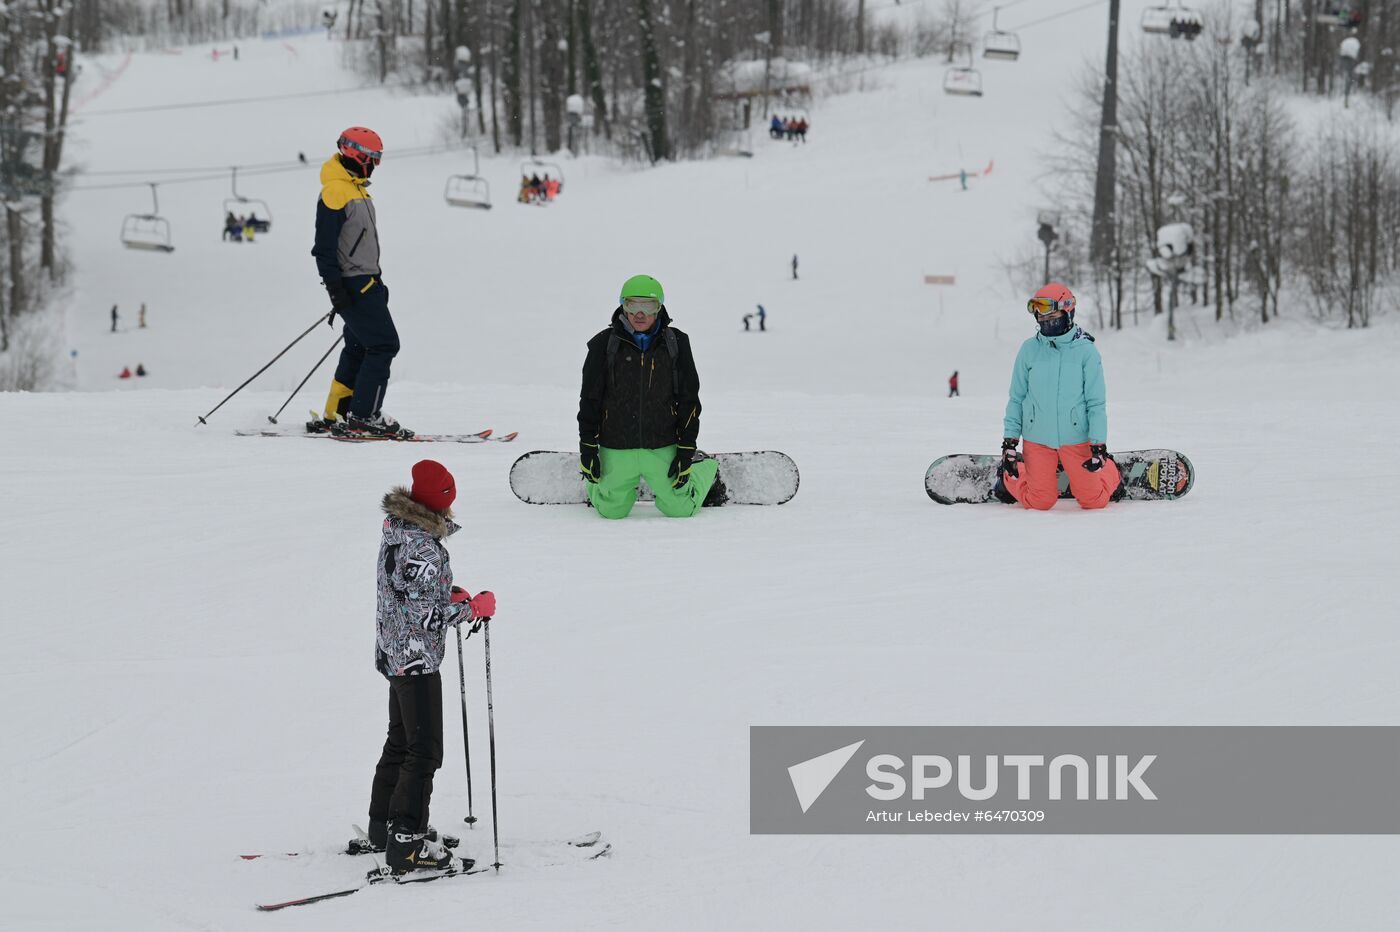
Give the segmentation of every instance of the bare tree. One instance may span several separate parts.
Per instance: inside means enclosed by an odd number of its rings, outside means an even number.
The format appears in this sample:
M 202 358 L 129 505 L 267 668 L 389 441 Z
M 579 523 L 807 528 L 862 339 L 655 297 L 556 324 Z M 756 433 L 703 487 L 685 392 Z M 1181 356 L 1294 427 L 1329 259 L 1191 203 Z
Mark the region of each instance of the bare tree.
M 636 0 L 637 21 L 641 44 L 642 59 L 643 92 L 645 103 L 645 112 L 650 142 L 650 155 L 653 162 L 671 157 L 666 122 L 666 92 L 659 57 L 657 40 L 653 26 L 650 0 Z

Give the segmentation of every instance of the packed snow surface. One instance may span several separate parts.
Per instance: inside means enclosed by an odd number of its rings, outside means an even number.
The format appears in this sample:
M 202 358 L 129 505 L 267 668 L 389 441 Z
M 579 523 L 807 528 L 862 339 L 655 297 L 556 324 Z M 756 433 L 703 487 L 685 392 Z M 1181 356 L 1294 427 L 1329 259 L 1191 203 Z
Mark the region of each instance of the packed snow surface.
M 1400 327 L 1386 316 L 1365 332 L 1318 326 L 1296 302 L 1265 328 L 1217 327 L 1209 309 L 1183 309 L 1171 344 L 1160 319 L 1115 334 L 1082 309 L 1106 362 L 1111 447 L 1181 449 L 1199 472 L 1189 497 L 1091 512 L 934 505 L 921 489 L 925 467 L 942 453 L 996 451 L 1012 358 L 1032 326 L 999 263 L 1032 247 L 1046 152 L 1082 60 L 1101 61 L 1104 11 L 1096 7 L 1025 31 L 1020 62 L 981 62 L 983 99 L 945 97 L 936 58 L 872 70 L 812 106 L 806 146 L 755 137 L 755 158 L 629 168 L 594 155 L 563 159 L 565 193 L 548 209 L 513 203 L 522 157 L 482 157 L 497 207 L 489 212 L 446 208 L 443 182 L 471 165 L 460 153 L 395 158 L 440 143 L 456 112 L 450 98 L 379 89 L 292 96 L 362 85 L 322 35 L 242 43 L 237 63 L 204 47 L 85 59 L 70 155 L 87 170 L 76 186 L 174 178 L 151 170 L 279 162 L 295 170 L 239 179 L 240 192 L 269 202 L 275 228 L 250 245 L 220 242 L 225 179 L 159 188 L 177 250 L 167 255 L 122 249 L 121 217 L 150 207 L 144 188 L 74 191 L 61 205 L 77 268 L 63 344 L 75 393 L 0 395 L 3 594 L 6 840 L 0 859 L 0 926 L 30 929 L 452 928 L 505 930 L 890 928 L 1375 929 L 1392 927 L 1396 840 L 1382 837 L 755 837 L 748 834 L 748 726 L 759 724 L 1394 724 L 1400 714 L 1394 605 L 1397 493 L 1394 377 Z M 502 872 L 414 888 L 388 888 L 260 918 L 251 904 L 340 888 L 369 866 L 335 853 L 364 811 L 384 726 L 385 684 L 371 666 L 379 498 L 423 455 L 441 459 L 457 476 L 459 533 L 449 541 L 458 582 L 499 596 L 492 646 Z M 572 449 L 583 343 L 606 324 L 622 280 L 641 271 L 661 279 L 675 323 L 692 335 L 703 387 L 702 449 L 787 451 L 803 469 L 800 494 L 784 507 L 714 509 L 680 522 L 641 504 L 627 521 L 605 522 L 584 507 L 527 507 L 505 482 L 512 459 L 531 449 Z M 372 125 L 387 145 L 374 185 L 390 302 L 403 340 L 385 410 L 421 432 L 520 431 L 514 444 L 417 446 L 235 437 L 275 411 L 336 336 L 321 326 L 201 427 L 196 421 L 328 308 L 310 256 L 318 167 L 345 125 Z M 492 857 L 481 637 L 466 646 L 476 827 L 463 843 L 473 858 Z M 446 754 L 432 803 L 435 824 L 452 831 L 468 810 L 452 651 L 444 668 Z M 555 858 L 549 841 L 597 828 L 616 848 L 606 860 Z M 325 398 L 329 362 L 285 410 L 295 425 Z M 161 104 L 285 94 L 285 99 L 207 108 L 106 113 Z M 960 185 L 925 178 L 995 162 L 993 173 Z M 766 333 L 741 329 L 758 303 L 769 313 Z M 289 851 L 308 856 L 244 862 L 238 853 Z M 1145 4 L 1125 2 L 1125 37 Z M 963 396 L 944 397 L 956 368 Z

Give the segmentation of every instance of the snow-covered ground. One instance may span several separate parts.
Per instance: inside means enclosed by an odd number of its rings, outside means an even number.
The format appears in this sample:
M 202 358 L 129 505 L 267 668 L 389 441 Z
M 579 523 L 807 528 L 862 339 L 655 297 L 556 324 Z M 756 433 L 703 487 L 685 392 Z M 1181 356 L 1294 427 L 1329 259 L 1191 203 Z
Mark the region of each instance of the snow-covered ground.
M 748 725 L 768 724 L 1394 724 L 1400 711 L 1392 581 L 1397 521 L 1393 386 L 1400 325 L 1386 317 L 1365 333 L 1316 327 L 1295 307 L 1263 332 L 1221 339 L 1207 311 L 1184 311 L 1174 345 L 1156 325 L 1098 336 L 1107 368 L 1111 446 L 1180 448 L 1200 471 L 1189 498 L 1089 512 L 934 506 L 922 492 L 922 471 L 937 454 L 995 450 L 1012 356 L 1031 326 L 998 263 L 1032 241 L 1041 160 L 1081 55 L 1097 58 L 1104 11 L 1093 9 L 1024 32 L 1020 63 L 984 63 L 984 99 L 945 98 L 939 62 L 910 62 L 870 74 L 879 88 L 819 101 L 805 148 L 764 139 L 755 158 L 631 170 L 591 157 L 565 161 L 566 193 L 547 210 L 512 203 L 521 158 L 482 158 L 498 204 L 490 213 L 448 209 L 440 198 L 460 155 L 395 160 L 393 152 L 434 144 L 450 101 L 376 90 L 212 108 L 101 115 L 101 110 L 359 86 L 323 36 L 241 44 L 238 63 L 197 48 L 88 62 L 72 155 L 94 172 L 310 160 L 305 170 L 240 181 L 240 190 L 271 202 L 276 228 L 251 246 L 219 242 L 225 183 L 165 185 L 159 197 L 177 238 L 172 256 L 125 251 L 117 241 L 122 215 L 147 206 L 144 190 L 75 191 L 63 205 L 78 268 L 66 340 L 76 351 L 73 393 L 0 395 L 4 634 L 11 659 L 0 686 L 6 721 L 0 764 L 9 815 L 0 872 L 4 928 L 106 929 L 377 928 L 429 922 L 492 929 L 924 928 L 1357 929 L 1393 927 L 1394 839 L 1343 837 L 753 837 L 748 834 Z M 333 854 L 363 810 L 383 728 L 384 686 L 371 664 L 378 498 L 426 454 L 455 471 L 462 532 L 450 542 L 459 581 L 499 594 L 492 646 L 504 870 L 497 876 L 386 890 L 258 918 L 250 904 L 345 886 L 367 866 Z M 572 448 L 583 342 L 605 324 L 621 280 L 639 271 L 662 279 L 676 324 L 692 334 L 703 384 L 702 448 L 787 450 L 804 471 L 800 495 L 782 508 L 728 508 L 673 522 L 646 505 L 616 524 L 580 508 L 530 508 L 512 498 L 505 473 L 522 451 Z M 262 425 L 335 337 L 320 329 L 200 428 L 195 421 L 326 309 L 310 253 L 318 168 L 340 128 L 358 122 L 382 133 L 388 152 L 374 184 L 392 304 L 403 342 L 386 410 L 420 431 L 520 430 L 514 445 L 421 447 L 239 438 L 232 429 Z M 451 830 L 467 811 L 452 659 L 445 670 L 446 762 L 434 795 L 435 823 Z M 476 815 L 489 816 L 481 647 L 468 641 Z M 601 828 L 616 847 L 608 860 L 552 866 L 541 841 Z M 995 171 L 965 192 L 924 178 L 995 159 Z M 325 397 L 329 364 L 283 416 L 294 424 Z M 311 850 L 300 860 L 238 861 L 239 852 Z M 770 332 L 742 333 L 740 318 L 763 303 Z M 489 822 L 466 839 L 471 856 L 490 858 Z M 956 287 L 927 287 L 924 274 L 956 274 Z M 951 370 L 961 371 L 962 398 L 944 398 Z M 141 362 L 151 375 L 119 382 L 117 371 Z M 1144 4 L 1125 2 L 1125 36 Z

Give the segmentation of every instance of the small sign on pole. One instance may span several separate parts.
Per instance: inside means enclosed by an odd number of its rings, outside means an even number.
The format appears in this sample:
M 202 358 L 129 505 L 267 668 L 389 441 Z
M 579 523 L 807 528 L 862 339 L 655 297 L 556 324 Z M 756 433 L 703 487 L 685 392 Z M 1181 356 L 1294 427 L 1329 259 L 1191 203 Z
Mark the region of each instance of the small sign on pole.
M 926 274 L 924 277 L 924 283 L 930 285 L 947 285 L 951 286 L 955 284 L 955 276 L 951 275 L 930 275 Z

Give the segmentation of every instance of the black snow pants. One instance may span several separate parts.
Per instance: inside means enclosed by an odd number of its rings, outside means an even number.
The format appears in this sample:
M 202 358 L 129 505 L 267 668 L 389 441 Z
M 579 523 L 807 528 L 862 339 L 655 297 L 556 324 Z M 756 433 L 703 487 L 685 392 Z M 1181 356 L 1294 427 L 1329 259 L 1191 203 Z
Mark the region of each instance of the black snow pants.
M 389 720 L 387 736 L 374 776 L 369 811 L 370 821 L 384 820 L 426 829 L 429 823 L 429 811 L 434 775 L 441 765 L 443 754 L 442 682 L 440 673 L 389 677 Z
M 388 288 L 375 276 L 354 276 L 342 280 L 354 300 L 351 305 L 338 311 L 344 322 L 344 343 L 335 374 L 335 380 L 352 389 L 351 413 L 365 419 L 380 411 L 389 378 L 392 360 L 400 349 L 399 338 L 388 308 Z

